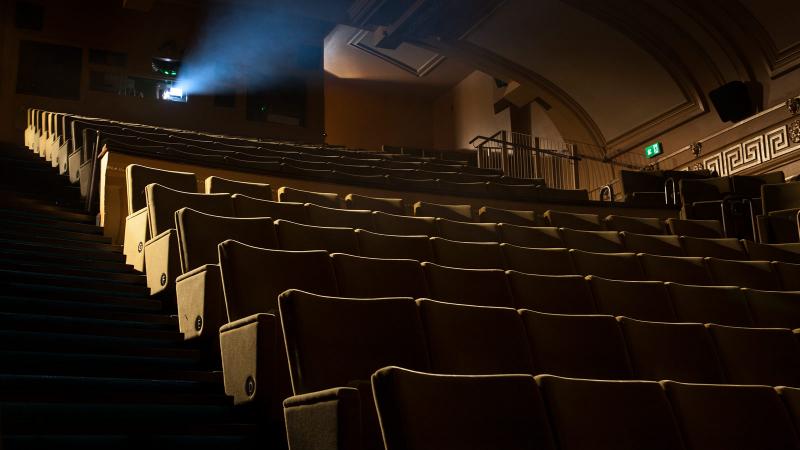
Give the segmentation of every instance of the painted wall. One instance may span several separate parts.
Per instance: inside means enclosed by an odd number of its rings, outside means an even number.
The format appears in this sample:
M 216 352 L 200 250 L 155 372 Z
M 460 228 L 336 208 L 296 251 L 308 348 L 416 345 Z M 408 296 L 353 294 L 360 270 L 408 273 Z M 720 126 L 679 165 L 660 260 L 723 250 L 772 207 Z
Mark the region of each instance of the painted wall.
M 357 79 L 342 79 L 326 72 L 325 79 L 325 131 L 327 135 L 326 142 L 371 150 L 380 150 L 382 145 L 424 148 L 434 147 L 433 99 L 428 95 L 417 93 L 401 84 Z
M 307 88 L 306 127 L 245 120 L 245 86 L 235 86 L 237 96 L 234 108 L 214 106 L 213 97 L 191 96 L 187 104 L 123 96 L 88 89 L 90 69 L 115 70 L 126 75 L 156 78 L 150 66 L 152 56 L 161 56 L 165 43 L 180 51 L 190 47 L 203 21 L 203 12 L 193 7 L 175 3 L 156 2 L 151 12 L 142 12 L 123 9 L 120 1 L 90 0 L 75 1 L 47 0 L 37 2 L 45 5 L 44 27 L 41 31 L 17 29 L 14 24 L 14 0 L 0 0 L 0 101 L 0 140 L 21 142 L 25 123 L 25 109 L 33 107 L 141 123 L 257 137 L 279 137 L 315 142 L 322 141 L 323 117 L 323 100 L 322 41 L 302 44 L 320 45 L 320 62 L 318 70 L 299 70 L 292 74 L 305 79 Z M 83 49 L 80 100 L 68 100 L 16 94 L 16 82 L 19 45 L 21 40 L 31 40 L 79 47 Z M 88 59 L 89 48 L 127 53 L 127 65 L 119 69 L 90 65 Z

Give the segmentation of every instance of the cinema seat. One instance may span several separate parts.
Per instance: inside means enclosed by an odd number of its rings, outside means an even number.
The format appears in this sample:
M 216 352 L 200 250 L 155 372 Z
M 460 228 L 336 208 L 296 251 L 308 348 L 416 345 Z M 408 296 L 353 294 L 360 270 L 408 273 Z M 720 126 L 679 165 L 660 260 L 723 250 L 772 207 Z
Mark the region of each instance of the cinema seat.
M 388 366 L 372 375 L 372 385 L 381 425 L 386 450 L 481 450 L 492 449 L 515 450 L 554 450 L 555 446 L 544 405 L 533 377 L 522 375 L 482 375 L 470 376 L 426 374 Z
M 274 219 L 280 219 L 305 224 L 309 223 L 308 213 L 304 204 L 300 203 L 282 202 L 278 202 L 250 197 L 240 194 L 232 195 L 235 214 L 238 217 L 270 217 Z
M 704 286 L 686 285 L 675 283 L 666 283 L 678 320 L 682 322 L 713 323 L 722 325 L 748 327 L 754 325 L 743 291 L 735 286 Z
M 353 228 L 335 227 L 322 227 L 300 224 L 284 220 L 276 220 L 275 224 L 280 248 L 284 250 L 326 250 L 332 253 L 338 253 L 359 254 L 357 242 Z
M 791 329 L 800 328 L 800 292 L 794 291 L 787 292 L 765 291 L 746 289 L 742 291 L 747 300 L 747 304 L 752 315 L 755 326 L 762 327 L 766 327 L 787 328 Z
M 662 384 L 677 419 L 683 432 L 684 440 L 688 448 L 714 450 L 788 449 L 798 449 L 800 445 L 790 416 L 774 388 L 766 386 L 755 386 L 688 384 L 666 381 Z
M 548 210 L 544 213 L 544 217 L 549 225 L 553 227 L 564 228 L 583 231 L 601 231 L 606 230 L 605 226 L 599 215 L 595 214 L 582 214 L 552 210 Z
M 415 235 L 436 236 L 437 230 L 434 217 L 418 217 L 389 214 L 375 210 L 373 219 L 375 226 L 375 231 L 379 233 L 393 235 Z
M 731 238 L 697 238 L 682 236 L 681 240 L 686 256 L 705 257 L 710 257 L 729 260 L 745 260 L 749 259 L 744 247 L 739 239 Z
M 615 215 L 608 215 L 604 220 L 606 228 L 613 231 L 634 233 L 646 235 L 658 235 L 663 234 L 665 228 L 662 219 L 658 218 L 632 217 Z
M 395 365 L 415 370 L 425 370 L 428 366 L 425 338 L 415 302 L 410 298 L 354 299 L 314 295 L 299 290 L 288 290 L 279 298 L 281 321 L 285 338 L 294 395 L 283 402 L 290 448 L 354 448 L 375 449 L 383 447 L 380 430 L 368 380 L 372 373 L 383 367 Z M 309 429 L 329 430 L 328 432 L 308 433 Z M 332 396 L 331 389 L 346 391 Z M 343 438 L 351 436 L 352 442 L 342 442 Z M 345 430 L 345 435 L 335 430 Z
M 272 190 L 269 184 L 261 183 L 232 180 L 215 176 L 208 176 L 205 181 L 205 193 L 218 193 L 241 194 L 249 197 L 266 200 L 272 200 Z
M 800 264 L 796 264 L 781 262 L 775 262 L 771 264 L 774 271 L 780 280 L 780 285 L 783 290 L 787 290 L 796 291 L 800 290 Z
M 414 216 L 421 217 L 432 217 L 448 219 L 456 221 L 472 221 L 471 205 L 452 205 L 438 204 L 419 201 L 414 204 L 413 207 Z
M 676 318 L 664 283 L 657 281 L 625 281 L 605 279 L 597 276 L 588 276 L 598 312 L 602 314 L 608 314 L 616 316 L 625 316 L 641 320 L 664 322 L 675 322 Z
M 176 278 L 176 297 L 179 329 L 186 340 L 209 337 L 215 341 L 221 325 L 227 321 L 221 275 L 219 268 L 218 244 L 229 239 L 261 248 L 278 248 L 272 218 L 233 218 L 206 214 L 187 208 L 182 208 L 175 213 L 178 248 L 180 257 L 182 274 Z
M 534 227 L 513 225 L 505 223 L 500 223 L 498 227 L 500 239 L 505 243 L 523 247 L 536 248 L 564 248 L 565 246 L 558 229 L 554 227 Z
M 411 259 L 419 261 L 433 261 L 434 259 L 430 239 L 426 236 L 404 236 L 390 235 L 375 233 L 364 230 L 356 230 L 355 232 L 358 243 L 360 254 L 365 257 L 378 258 L 403 259 Z
M 419 298 L 428 296 L 427 288 L 424 274 L 418 261 L 406 259 L 388 259 L 370 258 L 339 253 L 335 253 L 331 256 L 336 277 L 339 295 L 348 297 L 371 298 L 397 296 Z
M 566 378 L 547 375 L 535 376 L 547 406 L 558 448 L 562 450 L 679 450 L 683 448 L 680 432 L 663 389 L 657 382 L 643 381 L 607 381 Z
M 534 211 L 514 210 L 509 210 L 483 206 L 478 210 L 479 221 L 485 223 L 501 223 L 532 227 L 540 224 L 537 219 Z
M 670 256 L 686 256 L 681 245 L 681 241 L 679 237 L 675 235 L 654 235 L 640 234 L 624 231 L 620 233 L 620 237 L 624 245 L 625 251 L 636 253 L 645 253 L 653 255 Z
M 569 253 L 577 274 L 584 275 L 594 275 L 605 278 L 620 280 L 643 281 L 645 277 L 636 254 L 632 253 L 595 253 L 572 249 Z
M 714 340 L 717 351 L 725 371 L 727 382 L 735 384 L 759 384 L 773 386 L 800 386 L 800 345 L 791 330 L 778 328 L 744 328 L 707 324 L 707 328 Z
M 597 312 L 591 290 L 587 280 L 583 277 L 578 275 L 539 275 L 522 273 L 515 271 L 506 271 L 507 277 L 516 308 L 525 309 L 548 313 L 561 314 L 593 314 Z
M 654 280 L 692 285 L 711 285 L 712 281 L 711 276 L 706 266 L 704 259 L 699 257 L 684 257 L 662 256 L 643 254 L 639 254 L 638 256 L 647 280 Z
M 322 250 L 297 252 L 257 248 L 230 240 L 219 244 L 219 257 L 226 309 L 229 323 L 220 327 L 220 345 L 225 393 L 232 396 L 235 404 L 254 403 L 275 414 L 275 409 L 280 407 L 280 400 L 291 394 L 291 388 L 279 320 L 274 315 L 277 311 L 279 294 L 292 287 L 302 287 L 308 291 L 326 295 L 337 295 L 336 280 L 328 253 Z
M 722 228 L 721 222 L 717 220 L 692 220 L 668 218 L 666 222 L 670 234 L 683 236 L 687 236 L 699 238 L 721 238 L 725 236 Z
M 571 275 L 576 273 L 569 251 L 564 248 L 534 248 L 520 247 L 508 244 L 499 244 L 505 259 L 505 267 L 520 272 L 533 274 L 554 275 Z
M 444 266 L 474 269 L 505 269 L 506 265 L 504 256 L 499 244 L 492 242 L 466 242 L 454 241 L 435 237 L 430 239 L 431 245 L 433 250 L 434 262 Z
M 483 223 L 463 222 L 437 218 L 436 223 L 438 231 L 438 236 L 452 241 L 473 242 L 498 242 L 499 237 L 496 223 Z
M 530 350 L 528 346 L 522 322 L 519 315 L 515 309 L 461 305 L 424 299 L 417 301 L 420 315 L 428 346 L 431 370 L 436 373 L 460 374 L 465 375 L 524 373 L 529 374 L 533 373 Z
M 771 261 L 777 261 L 795 264 L 800 264 L 800 243 L 770 244 L 761 244 L 745 239 L 744 244 L 750 260 Z
M 796 429 L 800 429 L 800 388 L 782 387 L 776 387 L 775 389 L 779 394 L 785 407 L 788 410 Z
M 504 272 L 498 269 L 463 269 L 443 266 L 423 261 L 422 265 L 425 272 L 429 292 L 432 299 L 448 302 L 480 306 L 513 307 L 513 303 Z
M 379 211 L 390 214 L 401 215 L 405 214 L 405 205 L 403 199 L 399 198 L 386 198 L 370 197 L 351 193 L 344 198 L 347 209 Z
M 781 287 L 778 276 L 774 273 L 769 262 L 763 261 L 742 261 L 726 260 L 714 258 L 705 258 L 710 273 L 715 285 L 722 285 L 737 286 L 763 290 L 780 290 Z
M 724 383 L 723 371 L 715 351 L 714 345 L 704 325 L 700 323 L 667 323 L 642 321 L 623 317 L 618 318 L 623 333 L 636 378 L 647 380 L 671 380 L 695 383 Z
M 233 206 L 230 194 L 205 194 L 177 191 L 158 184 L 150 184 L 145 188 L 149 229 L 152 237 L 144 244 L 145 264 L 147 282 L 151 295 L 156 295 L 162 292 L 170 293 L 174 287 L 175 280 L 182 272 L 175 223 L 175 212 L 181 208 L 188 207 L 206 213 L 221 216 L 233 216 Z
M 332 208 L 340 208 L 340 202 L 338 194 L 334 193 L 328 193 L 307 191 L 284 186 L 279 188 L 277 192 L 279 202 L 306 203 L 312 203 L 321 206 Z
M 309 220 L 309 225 L 324 227 L 339 227 L 370 230 L 374 229 L 372 212 L 368 210 L 354 210 L 324 207 L 309 203 L 310 204 L 306 204 Z
M 144 243 L 152 237 L 149 228 L 145 187 L 153 182 L 177 190 L 187 192 L 197 192 L 197 182 L 195 173 L 170 171 L 135 164 L 131 164 L 125 168 L 127 203 L 127 215 L 125 221 L 125 230 L 123 252 L 126 257 L 126 263 L 132 266 L 137 271 L 144 271 Z
M 525 327 L 533 359 L 535 373 L 595 379 L 631 379 L 633 374 L 628 358 L 624 340 L 618 324 L 614 317 L 606 315 L 574 315 L 550 314 L 521 309 L 520 314 Z
M 625 251 L 620 238 L 619 233 L 615 231 L 582 231 L 564 228 L 561 228 L 560 231 L 565 248 L 582 250 L 587 252 L 602 253 L 617 253 Z

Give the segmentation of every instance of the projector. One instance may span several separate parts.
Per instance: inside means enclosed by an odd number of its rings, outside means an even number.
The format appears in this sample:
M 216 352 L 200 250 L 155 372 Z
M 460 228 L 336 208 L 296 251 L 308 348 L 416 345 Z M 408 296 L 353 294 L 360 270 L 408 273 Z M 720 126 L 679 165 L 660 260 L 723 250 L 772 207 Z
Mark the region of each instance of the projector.
M 174 77 L 178 75 L 178 71 L 181 64 L 181 60 L 162 57 L 152 57 L 152 67 L 154 71 L 162 75 Z

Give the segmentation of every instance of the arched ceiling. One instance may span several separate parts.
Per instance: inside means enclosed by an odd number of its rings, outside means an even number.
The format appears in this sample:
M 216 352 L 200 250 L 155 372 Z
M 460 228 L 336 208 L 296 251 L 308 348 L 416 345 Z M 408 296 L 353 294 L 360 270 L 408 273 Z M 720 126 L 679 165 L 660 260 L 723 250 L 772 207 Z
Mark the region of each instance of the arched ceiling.
M 357 0 L 350 9 L 351 25 L 375 32 L 375 46 L 393 47 L 402 42 L 414 44 L 501 79 L 517 82 L 531 100 L 538 96 L 554 107 L 548 112 L 565 137 L 588 139 L 608 150 L 609 155 L 620 154 L 658 136 L 684 126 L 708 134 L 728 125 L 720 122 L 708 100 L 708 91 L 735 80 L 760 82 L 764 88 L 764 107 L 771 106 L 800 91 L 800 8 L 780 0 L 424 0 L 395 2 L 390 10 L 380 0 Z M 458 71 L 440 75 L 438 84 L 457 83 Z

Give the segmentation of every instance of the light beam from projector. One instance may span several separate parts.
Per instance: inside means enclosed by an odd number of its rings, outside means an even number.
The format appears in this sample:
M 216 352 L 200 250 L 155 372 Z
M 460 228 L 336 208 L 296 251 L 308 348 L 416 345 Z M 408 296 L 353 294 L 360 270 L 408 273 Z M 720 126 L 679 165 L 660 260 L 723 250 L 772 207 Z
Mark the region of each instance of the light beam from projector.
M 313 41 L 312 31 L 296 15 L 292 15 L 273 5 L 224 7 L 218 3 L 210 12 L 208 20 L 194 48 L 189 49 L 183 59 L 177 80 L 176 87 L 191 95 L 199 94 L 211 95 L 231 92 L 233 86 L 245 86 L 249 89 L 268 88 L 272 80 L 285 74 L 286 67 L 304 56 L 300 52 L 308 51 L 308 47 L 298 44 Z

